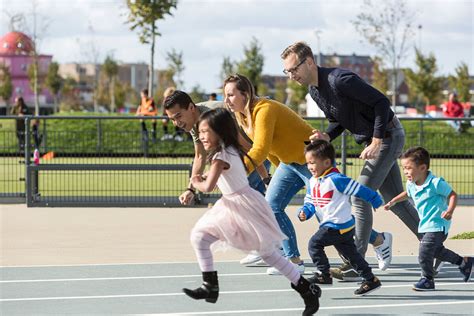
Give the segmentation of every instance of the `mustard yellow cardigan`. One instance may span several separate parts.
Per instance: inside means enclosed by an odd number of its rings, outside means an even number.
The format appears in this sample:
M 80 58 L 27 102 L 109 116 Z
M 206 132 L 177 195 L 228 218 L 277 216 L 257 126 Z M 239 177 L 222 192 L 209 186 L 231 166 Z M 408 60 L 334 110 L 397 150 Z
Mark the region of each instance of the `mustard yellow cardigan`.
M 313 129 L 310 125 L 297 114 L 286 106 L 276 101 L 265 99 L 260 99 L 256 104 L 252 113 L 252 122 L 253 132 L 249 136 L 253 142 L 252 147 L 248 153 L 249 156 L 257 166 L 263 163 L 267 157 L 277 167 L 281 161 L 286 164 L 294 163 L 305 164 L 304 151 L 304 141 L 308 141 Z M 245 156 L 245 163 L 249 173 L 254 170 L 254 164 Z

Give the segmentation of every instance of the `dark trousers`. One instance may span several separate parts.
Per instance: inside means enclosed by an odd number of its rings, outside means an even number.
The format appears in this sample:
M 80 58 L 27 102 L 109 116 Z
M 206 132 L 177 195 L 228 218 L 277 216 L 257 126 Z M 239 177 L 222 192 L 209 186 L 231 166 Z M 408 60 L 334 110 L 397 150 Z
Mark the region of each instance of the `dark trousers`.
M 434 270 L 433 263 L 435 258 L 436 258 L 444 262 L 449 262 L 457 265 L 461 264 L 463 258 L 457 254 L 450 250 L 444 247 L 443 243 L 446 239 L 448 235 L 443 232 L 428 232 L 422 234 L 422 237 L 419 248 L 419 255 L 418 259 L 421 267 L 423 276 L 429 279 L 433 279 L 434 274 Z
M 339 230 L 322 226 L 311 238 L 308 247 L 309 253 L 313 262 L 319 270 L 324 274 L 329 274 L 330 265 L 326 254 L 324 250 L 325 246 L 334 246 L 343 257 L 348 260 L 351 265 L 359 274 L 364 280 L 371 280 L 374 276 L 367 262 L 357 250 L 354 241 L 354 229 L 350 230 L 342 235 Z

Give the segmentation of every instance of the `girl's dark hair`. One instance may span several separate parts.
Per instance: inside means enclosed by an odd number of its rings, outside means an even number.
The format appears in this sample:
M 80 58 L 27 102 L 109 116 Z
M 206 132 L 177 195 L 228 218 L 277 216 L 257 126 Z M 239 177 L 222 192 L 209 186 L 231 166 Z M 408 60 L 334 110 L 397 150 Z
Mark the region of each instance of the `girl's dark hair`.
M 238 130 L 237 125 L 230 111 L 224 108 L 217 108 L 202 113 L 199 118 L 198 127 L 202 121 L 206 121 L 211 129 L 217 134 L 220 139 L 220 145 L 209 153 L 207 157 L 209 162 L 211 161 L 213 156 L 218 152 L 224 149 L 224 147 L 232 146 L 238 150 L 240 158 L 241 158 L 243 162 L 243 156 L 246 154 L 239 142 Z
M 430 166 L 430 157 L 429 152 L 424 148 L 419 146 L 417 147 L 412 147 L 410 148 L 402 154 L 401 159 L 410 159 L 418 166 L 425 164 L 429 170 Z
M 330 159 L 331 162 L 334 166 L 335 160 L 335 150 L 332 144 L 331 143 L 324 140 L 319 139 L 312 142 L 308 145 L 305 148 L 305 154 L 310 152 L 312 156 L 316 158 L 321 159 Z

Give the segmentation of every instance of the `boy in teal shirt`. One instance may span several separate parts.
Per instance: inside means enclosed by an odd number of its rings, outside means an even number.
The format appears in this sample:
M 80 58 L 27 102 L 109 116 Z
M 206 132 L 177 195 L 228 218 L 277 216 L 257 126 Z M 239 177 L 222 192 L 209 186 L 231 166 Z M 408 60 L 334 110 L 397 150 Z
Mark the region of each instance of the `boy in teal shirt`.
M 406 200 L 409 197 L 413 199 L 420 218 L 418 230 L 422 237 L 420 243 L 418 259 L 422 270 L 422 278 L 414 285 L 413 289 L 417 291 L 431 291 L 435 289 L 435 286 L 433 278 L 435 274 L 433 266 L 433 262 L 435 258 L 445 262 L 449 262 L 458 265 L 460 271 L 463 275 L 464 282 L 468 282 L 471 276 L 472 267 L 474 260 L 472 257 L 462 257 L 450 250 L 444 247 L 443 242 L 446 240 L 451 222 L 452 215 L 457 204 L 457 195 L 447 182 L 443 178 L 434 176 L 429 170 L 430 162 L 430 157 L 428 151 L 421 147 L 413 147 L 408 150 L 402 155 L 401 160 L 402 167 L 407 180 L 406 190 L 395 197 L 383 207 L 387 210 L 398 202 Z

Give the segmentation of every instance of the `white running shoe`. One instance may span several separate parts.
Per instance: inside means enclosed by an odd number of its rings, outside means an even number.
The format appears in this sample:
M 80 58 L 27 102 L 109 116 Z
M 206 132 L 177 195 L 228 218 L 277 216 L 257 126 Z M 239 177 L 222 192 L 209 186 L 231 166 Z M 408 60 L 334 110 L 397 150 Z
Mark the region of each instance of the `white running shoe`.
M 170 134 L 164 134 L 161 138 L 162 141 L 171 140 L 173 139 L 173 136 Z
M 184 141 L 184 138 L 183 137 L 179 135 L 175 135 L 174 138 L 174 140 L 180 142 Z
M 292 263 L 297 269 L 301 275 L 304 274 L 305 268 L 304 262 L 302 260 L 299 264 Z M 267 269 L 267 274 L 270 275 L 281 275 L 281 272 L 274 267 L 271 267 Z
M 262 259 L 257 253 L 249 253 L 246 257 L 241 260 L 240 259 L 240 264 L 245 265 L 249 265 L 254 264 L 258 262 Z
M 392 234 L 387 232 L 383 232 L 382 235 L 384 239 L 383 243 L 380 245 L 376 247 L 374 247 L 375 254 L 378 262 L 379 269 L 383 271 L 387 269 L 389 266 L 391 262 L 392 258 Z

